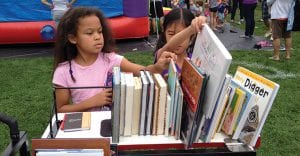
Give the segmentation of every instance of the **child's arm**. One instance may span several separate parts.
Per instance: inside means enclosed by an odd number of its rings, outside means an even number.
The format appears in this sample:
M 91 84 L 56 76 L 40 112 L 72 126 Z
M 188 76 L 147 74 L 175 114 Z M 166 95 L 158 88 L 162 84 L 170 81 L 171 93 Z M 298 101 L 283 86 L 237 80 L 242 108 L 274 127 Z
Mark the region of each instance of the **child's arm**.
M 134 75 L 140 75 L 140 70 L 148 70 L 153 73 L 161 73 L 164 69 L 168 69 L 169 63 L 171 59 L 176 60 L 177 58 L 178 57 L 174 54 L 169 52 L 164 52 L 159 58 L 155 64 L 149 65 L 145 67 L 141 65 L 133 63 L 129 61 L 125 58 L 123 58 L 120 66 L 122 71 L 127 72 L 133 72 Z
M 56 97 L 56 101 L 57 111 L 60 112 L 80 112 L 87 111 L 92 108 L 95 108 L 103 106 L 112 103 L 112 89 L 105 89 L 99 93 L 92 97 L 79 103 L 75 104 L 70 104 L 71 95 L 69 89 L 58 89 L 55 91 Z
M 192 20 L 192 21 L 191 25 L 186 28 L 182 31 L 173 36 L 170 40 L 170 41 L 165 44 L 162 48 L 158 50 L 157 54 L 157 58 L 159 58 L 162 53 L 166 51 L 173 51 L 177 49 L 177 46 L 181 44 L 182 42 L 183 41 L 189 38 L 196 33 L 201 31 L 202 27 L 202 26 L 205 22 L 206 21 L 206 17 L 202 16 L 199 16 Z
M 46 5 L 51 9 L 53 9 L 54 5 L 53 7 L 53 4 L 48 2 L 48 0 L 41 0 L 41 2 L 45 5 Z

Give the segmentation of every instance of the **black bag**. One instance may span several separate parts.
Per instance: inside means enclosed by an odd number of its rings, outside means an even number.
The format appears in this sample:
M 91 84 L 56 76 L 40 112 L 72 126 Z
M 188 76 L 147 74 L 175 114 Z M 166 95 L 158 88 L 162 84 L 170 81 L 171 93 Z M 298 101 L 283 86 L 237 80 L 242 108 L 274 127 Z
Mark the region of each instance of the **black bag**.
M 296 0 L 294 8 L 294 21 L 292 31 L 300 31 L 300 0 Z

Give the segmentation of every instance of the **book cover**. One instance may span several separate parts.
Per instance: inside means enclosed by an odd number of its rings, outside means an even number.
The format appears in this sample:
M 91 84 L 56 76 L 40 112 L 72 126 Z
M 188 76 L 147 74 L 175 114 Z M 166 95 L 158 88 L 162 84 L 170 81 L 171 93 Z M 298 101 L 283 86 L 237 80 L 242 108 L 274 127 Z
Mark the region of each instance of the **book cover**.
M 196 66 L 206 73 L 210 80 L 208 82 L 206 92 L 206 96 L 204 104 L 204 113 L 207 118 L 211 118 L 218 97 L 215 95 L 219 95 L 222 85 L 223 81 L 231 63 L 232 59 L 231 55 L 218 38 L 212 30 L 211 30 L 207 24 L 205 24 L 201 32 L 198 33 L 197 36 L 191 60 Z
M 112 141 L 113 143 L 117 143 L 119 142 L 119 138 L 120 120 L 120 110 L 121 92 L 121 74 L 120 67 L 113 67 L 113 101 L 111 117 L 112 119 Z
M 254 93 L 257 97 L 255 100 L 257 101 L 257 105 L 252 106 L 251 110 L 247 119 L 242 129 L 242 131 L 240 135 L 239 134 L 239 139 L 244 142 L 253 147 L 256 143 L 270 110 L 277 94 L 280 86 L 276 83 L 266 78 L 247 69 L 243 67 L 238 67 L 236 72 L 233 78 L 234 79 L 242 86 L 244 86 L 246 90 L 247 90 Z
M 235 87 L 239 88 L 245 92 L 246 94 L 246 96 L 244 102 L 242 106 L 242 108 L 237 119 L 236 125 L 235 125 L 234 129 L 234 133 L 232 137 L 232 139 L 238 139 L 239 136 L 243 127 L 243 125 L 248 117 L 250 111 L 253 106 L 257 104 L 255 100 L 256 99 L 256 95 L 251 92 L 247 90 L 242 86 L 237 83 L 236 80 L 232 79 L 231 81 L 231 85 Z
M 182 80 L 181 84 L 184 97 L 185 100 L 182 107 L 182 128 L 181 133 L 183 140 L 184 144 L 188 147 L 193 143 L 196 136 L 195 132 L 196 133 L 199 122 L 203 113 L 202 112 L 202 108 L 204 97 L 206 80 L 206 76 L 201 74 L 198 69 L 196 69 L 192 62 L 188 61 L 190 60 L 185 59 L 183 63 L 183 65 L 181 75 L 181 80 Z
M 132 129 L 132 133 L 133 135 L 137 135 L 139 131 L 140 111 L 141 113 L 141 103 L 142 89 L 142 85 L 141 78 L 139 77 L 134 77 L 135 83 L 134 93 L 133 110 L 133 114 Z
M 224 133 L 228 135 L 232 135 L 234 126 L 236 122 L 238 116 L 241 109 L 242 104 L 244 101 L 246 93 L 239 88 L 236 88 L 235 93 L 235 94 L 231 103 L 229 109 L 225 118 L 225 120 L 222 129 Z
M 69 113 L 65 114 L 64 118 L 63 130 L 63 131 L 67 132 L 74 131 L 85 130 L 89 130 L 91 126 L 91 113 L 89 112 L 77 112 L 75 113 Z
M 125 104 L 124 121 L 124 136 L 131 136 L 132 130 L 132 123 L 133 117 L 132 119 L 133 111 L 134 93 L 134 80 L 133 73 L 125 73 L 126 89 Z

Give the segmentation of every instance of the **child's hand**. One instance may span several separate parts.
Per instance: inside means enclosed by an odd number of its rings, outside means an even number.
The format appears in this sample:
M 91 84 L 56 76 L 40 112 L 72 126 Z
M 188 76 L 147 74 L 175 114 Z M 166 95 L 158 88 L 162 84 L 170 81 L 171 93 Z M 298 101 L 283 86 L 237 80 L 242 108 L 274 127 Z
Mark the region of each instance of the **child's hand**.
M 204 16 L 198 16 L 200 17 L 195 17 L 197 18 L 193 19 L 191 24 L 190 27 L 192 29 L 193 33 L 197 33 L 201 31 L 203 26 L 204 23 L 205 25 L 206 21 L 206 17 Z
M 156 67 L 158 71 L 163 71 L 164 69 L 168 69 L 169 65 L 169 64 L 172 58 L 174 61 L 175 62 L 176 62 L 177 56 L 177 55 L 171 52 L 165 51 L 163 52 L 162 52 L 158 59 L 156 65 L 155 63 L 155 67 Z
M 95 107 L 103 106 L 109 104 L 113 103 L 112 102 L 112 89 L 110 88 L 108 89 L 103 89 L 103 91 L 99 93 L 94 96 L 94 101 Z

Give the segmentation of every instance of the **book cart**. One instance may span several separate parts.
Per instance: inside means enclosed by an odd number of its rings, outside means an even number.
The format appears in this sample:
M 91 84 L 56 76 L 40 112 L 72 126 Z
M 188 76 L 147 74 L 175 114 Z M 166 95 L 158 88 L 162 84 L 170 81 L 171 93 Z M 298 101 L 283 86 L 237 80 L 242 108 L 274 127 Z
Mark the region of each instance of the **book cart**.
M 101 134 L 101 122 L 105 120 L 110 119 L 111 114 L 110 111 L 104 111 L 102 112 L 91 112 L 91 121 L 92 125 L 90 130 L 79 131 L 71 132 L 66 132 L 58 129 L 55 133 L 53 139 L 50 139 L 50 125 L 49 125 L 40 139 L 32 139 L 32 155 L 36 154 L 35 153 L 36 149 L 53 149 L 58 148 L 62 149 L 77 148 L 98 148 L 105 149 L 107 143 L 110 143 L 110 150 L 113 151 L 114 155 L 182 155 L 186 154 L 191 155 L 256 155 L 255 149 L 251 149 L 247 146 L 240 143 L 232 142 L 225 136 L 219 133 L 218 133 L 216 138 L 209 143 L 194 143 L 191 148 L 185 149 L 184 145 L 181 140 L 177 140 L 173 137 L 167 137 L 163 135 L 153 136 L 143 136 L 133 135 L 130 137 L 125 137 L 121 136 L 119 143 L 111 143 L 111 137 L 104 138 Z M 58 113 L 58 119 L 60 120 L 64 118 L 64 113 Z M 260 143 L 260 138 L 255 146 L 258 147 Z M 52 124 L 55 124 L 55 120 L 53 120 Z M 110 139 L 110 141 L 106 142 L 106 141 Z

